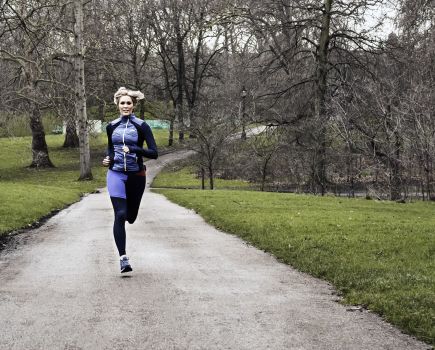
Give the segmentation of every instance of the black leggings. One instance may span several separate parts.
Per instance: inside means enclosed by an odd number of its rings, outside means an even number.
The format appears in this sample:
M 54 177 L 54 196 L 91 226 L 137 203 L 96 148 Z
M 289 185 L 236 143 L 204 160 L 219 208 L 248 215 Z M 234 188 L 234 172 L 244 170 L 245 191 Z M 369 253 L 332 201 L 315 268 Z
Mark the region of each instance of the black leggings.
M 130 224 L 134 223 L 137 217 L 140 204 L 143 193 L 144 192 L 146 179 L 144 175 L 134 174 L 133 175 L 129 175 L 125 184 L 126 199 L 117 197 L 110 197 L 111 199 L 114 211 L 114 221 L 113 232 L 116 245 L 120 256 L 125 255 L 126 239 L 125 223 L 127 220 Z

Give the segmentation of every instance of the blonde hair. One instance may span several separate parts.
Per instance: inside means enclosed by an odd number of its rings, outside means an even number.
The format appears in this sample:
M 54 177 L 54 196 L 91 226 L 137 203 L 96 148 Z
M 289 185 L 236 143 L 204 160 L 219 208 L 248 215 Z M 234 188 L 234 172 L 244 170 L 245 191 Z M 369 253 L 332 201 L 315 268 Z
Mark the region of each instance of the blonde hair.
M 120 87 L 116 93 L 114 95 L 114 102 L 117 106 L 118 105 L 120 97 L 125 96 L 129 96 L 131 97 L 134 104 L 139 100 L 144 99 L 144 95 L 142 92 L 138 91 L 133 91 L 128 89 L 124 87 Z

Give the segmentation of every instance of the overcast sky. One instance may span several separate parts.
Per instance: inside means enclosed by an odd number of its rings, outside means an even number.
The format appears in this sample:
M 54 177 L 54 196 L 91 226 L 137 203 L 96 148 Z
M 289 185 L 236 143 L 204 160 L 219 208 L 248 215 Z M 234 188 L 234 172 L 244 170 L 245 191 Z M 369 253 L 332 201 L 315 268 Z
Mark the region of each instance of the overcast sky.
M 366 28 L 375 26 L 382 19 L 382 26 L 378 29 L 376 34 L 382 38 L 386 38 L 391 32 L 396 31 L 394 24 L 394 18 L 397 13 L 397 9 L 394 4 L 390 3 L 391 4 L 379 6 L 375 8 L 370 9 L 366 14 L 365 23 L 362 27 Z

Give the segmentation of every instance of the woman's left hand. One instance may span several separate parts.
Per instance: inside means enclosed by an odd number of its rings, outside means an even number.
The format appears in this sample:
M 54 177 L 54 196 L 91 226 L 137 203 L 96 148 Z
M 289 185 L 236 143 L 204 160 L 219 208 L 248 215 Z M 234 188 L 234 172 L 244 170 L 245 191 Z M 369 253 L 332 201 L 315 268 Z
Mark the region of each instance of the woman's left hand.
M 129 153 L 130 151 L 128 147 L 129 146 L 124 145 L 122 148 L 124 153 Z
M 108 167 L 110 164 L 110 158 L 111 157 L 107 156 L 103 159 L 102 164 L 103 166 Z

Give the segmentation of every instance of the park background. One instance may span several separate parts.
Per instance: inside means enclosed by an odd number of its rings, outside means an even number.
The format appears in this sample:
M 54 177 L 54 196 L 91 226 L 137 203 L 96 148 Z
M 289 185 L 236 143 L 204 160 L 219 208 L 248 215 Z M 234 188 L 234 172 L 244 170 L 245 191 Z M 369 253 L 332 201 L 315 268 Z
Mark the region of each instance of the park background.
M 241 237 L 303 271 L 332 282 L 348 303 L 375 311 L 389 321 L 433 345 L 435 341 L 434 220 L 433 216 L 435 136 L 434 109 L 435 54 L 434 1 L 387 0 L 187 1 L 43 1 L 17 0 L 0 2 L 0 151 L 0 234 L 7 236 L 21 228 L 37 226 L 43 219 L 79 199 L 81 195 L 104 186 L 105 169 L 100 166 L 106 145 L 104 124 L 118 117 L 112 94 L 121 86 L 143 91 L 146 97 L 136 108 L 136 115 L 147 120 L 158 120 L 154 133 L 161 151 L 194 150 L 194 156 L 170 166 L 153 182 L 157 190 L 172 200 L 198 211 L 209 223 Z M 99 121 L 103 127 L 93 130 L 94 121 Z

